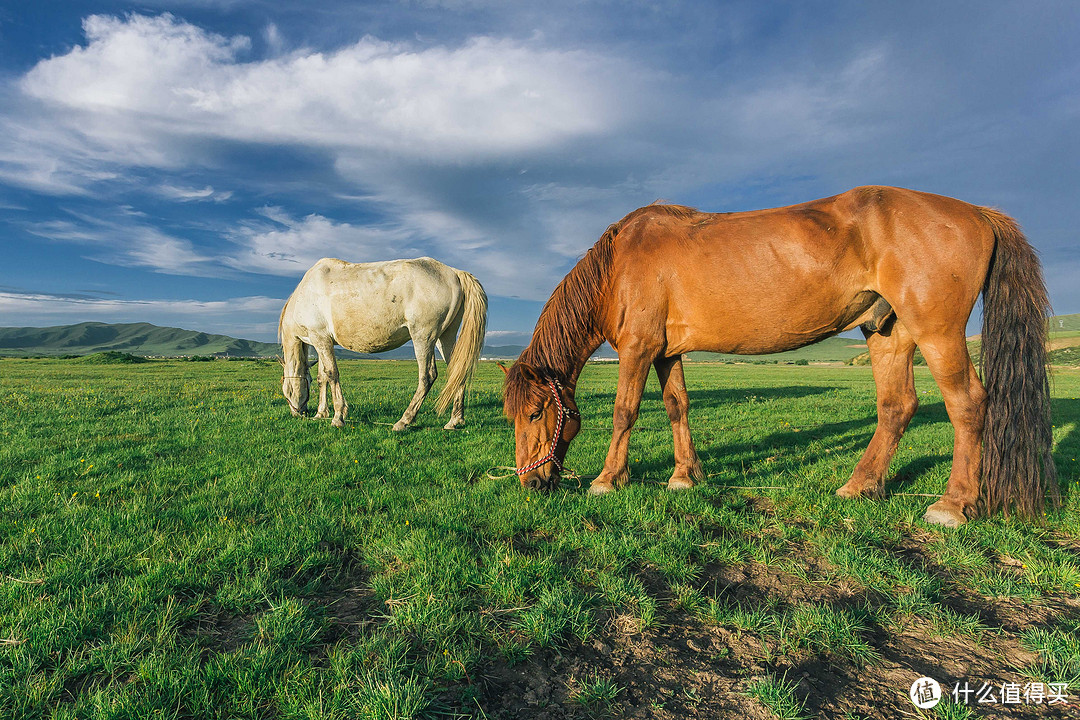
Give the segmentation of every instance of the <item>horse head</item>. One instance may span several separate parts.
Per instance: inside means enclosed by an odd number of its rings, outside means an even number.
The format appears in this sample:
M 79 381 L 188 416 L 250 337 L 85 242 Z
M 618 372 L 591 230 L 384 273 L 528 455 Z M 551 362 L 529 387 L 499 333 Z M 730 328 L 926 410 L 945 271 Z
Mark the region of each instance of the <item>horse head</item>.
M 515 429 L 515 453 L 516 471 L 523 487 L 547 490 L 558 486 L 564 459 L 570 443 L 580 430 L 580 416 L 574 397 L 574 387 L 553 375 L 518 361 L 509 370 L 501 366 L 506 376 L 504 387 L 504 413 Z
M 304 416 L 307 412 L 307 406 L 310 395 L 310 386 L 311 380 L 309 370 L 318 360 L 301 361 L 299 371 L 292 371 L 282 358 L 278 357 L 277 361 L 282 367 L 283 372 L 282 385 L 282 392 L 290 408 L 292 415 L 296 417 Z

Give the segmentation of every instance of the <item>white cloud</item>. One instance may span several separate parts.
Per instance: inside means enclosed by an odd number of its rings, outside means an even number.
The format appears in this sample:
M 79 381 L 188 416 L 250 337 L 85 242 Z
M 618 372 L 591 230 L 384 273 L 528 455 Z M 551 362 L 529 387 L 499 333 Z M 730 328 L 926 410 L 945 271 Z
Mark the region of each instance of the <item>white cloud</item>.
M 143 214 L 120 207 L 120 218 L 107 219 L 84 214 L 70 213 L 76 220 L 57 220 L 33 223 L 25 226 L 30 233 L 51 241 L 82 245 L 89 249 L 88 257 L 101 262 L 132 267 L 143 267 L 167 274 L 210 276 L 221 275 L 223 270 L 212 256 L 199 250 L 187 239 L 173 236 L 143 222 Z
M 181 202 L 200 201 L 207 201 L 222 202 L 229 199 L 234 194 L 230 191 L 217 191 L 210 185 L 200 188 L 181 187 L 168 184 L 162 184 L 157 189 L 157 193 L 163 197 Z
M 238 270 L 278 275 L 299 277 L 321 257 L 336 257 L 355 262 L 384 260 L 424 253 L 409 246 L 411 234 L 397 227 L 338 223 L 316 213 L 295 219 L 280 207 L 265 207 L 261 212 L 266 221 L 248 223 L 230 231 L 229 238 L 237 249 L 220 258 L 223 263 Z
M 151 162 L 143 141 L 160 135 L 209 136 L 248 141 L 296 143 L 344 149 L 373 150 L 437 161 L 469 161 L 549 147 L 565 139 L 600 132 L 616 121 L 610 79 L 619 73 L 610 60 L 582 51 L 557 51 L 508 40 L 477 37 L 460 46 L 419 48 L 367 38 L 330 53 L 302 51 L 278 58 L 244 61 L 251 42 L 243 36 L 225 38 L 166 15 L 155 17 L 134 15 L 123 19 L 95 14 L 83 21 L 87 44 L 39 63 L 20 82 L 22 91 L 48 105 L 79 114 L 78 127 L 89 138 L 118 153 L 132 152 L 132 162 Z M 86 124 L 86 116 L 110 122 Z
M 531 333 L 518 330 L 488 330 L 485 335 L 485 341 L 489 344 L 527 344 L 531 337 Z
M 915 185 L 939 177 L 955 186 L 959 167 L 982 175 L 988 130 L 969 116 L 935 63 L 932 72 L 918 72 L 921 53 L 886 34 L 871 35 L 863 42 L 835 43 L 803 64 L 798 42 L 787 51 L 735 43 L 730 58 L 691 62 L 685 74 L 670 56 L 664 73 L 657 58 L 630 56 L 625 45 L 597 43 L 597 51 L 553 48 L 540 34 L 528 40 L 482 37 L 444 45 L 386 42 L 370 37 L 327 51 L 291 50 L 290 26 L 265 24 L 262 39 L 273 57 L 255 56 L 248 38 L 219 36 L 169 15 L 86 18 L 84 45 L 38 63 L 15 87 L 0 88 L 0 149 L 0 180 L 56 194 L 97 192 L 122 185 L 132 168 L 184 169 L 183 179 L 150 182 L 150 191 L 179 203 L 230 199 L 217 185 L 248 189 L 235 176 L 220 180 L 230 169 L 228 155 L 213 152 L 234 142 L 264 144 L 269 155 L 285 145 L 316 157 L 335 174 L 296 203 L 320 212 L 301 216 L 291 206 L 304 176 L 259 177 L 277 207 L 220 232 L 226 242 L 210 249 L 150 226 L 153 219 L 38 229 L 40 235 L 91 246 L 96 259 L 172 272 L 210 275 L 234 270 L 297 277 L 321 256 L 363 261 L 428 254 L 478 275 L 490 293 L 541 299 L 613 220 L 654 199 L 702 203 L 706 210 L 747 209 L 763 197 L 792 202 L 867 181 Z M 352 198 L 381 219 L 376 225 L 342 222 L 310 198 L 325 189 L 327 199 Z M 214 167 L 214 176 L 185 172 L 199 166 Z

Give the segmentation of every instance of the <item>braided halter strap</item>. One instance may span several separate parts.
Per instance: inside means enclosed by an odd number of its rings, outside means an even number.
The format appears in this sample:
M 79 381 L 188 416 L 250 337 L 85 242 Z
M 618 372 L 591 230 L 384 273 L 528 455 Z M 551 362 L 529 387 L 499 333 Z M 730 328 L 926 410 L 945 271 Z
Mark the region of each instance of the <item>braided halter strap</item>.
M 563 470 L 563 465 L 556 455 L 556 448 L 561 435 L 566 417 L 581 417 L 578 412 L 565 407 L 562 402 L 560 392 L 561 384 L 554 380 L 549 380 L 547 384 L 552 392 L 559 412 L 556 430 L 548 454 L 523 467 L 515 469 L 515 473 L 519 476 L 542 466 L 552 461 L 561 473 Z

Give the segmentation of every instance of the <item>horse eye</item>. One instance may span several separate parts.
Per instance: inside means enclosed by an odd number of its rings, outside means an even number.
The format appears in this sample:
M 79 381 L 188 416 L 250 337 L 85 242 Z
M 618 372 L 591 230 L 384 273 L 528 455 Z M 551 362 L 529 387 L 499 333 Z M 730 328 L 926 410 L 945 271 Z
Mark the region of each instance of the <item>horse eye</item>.
M 539 410 L 529 416 L 530 421 L 535 422 L 541 418 L 543 414 L 542 410 Z

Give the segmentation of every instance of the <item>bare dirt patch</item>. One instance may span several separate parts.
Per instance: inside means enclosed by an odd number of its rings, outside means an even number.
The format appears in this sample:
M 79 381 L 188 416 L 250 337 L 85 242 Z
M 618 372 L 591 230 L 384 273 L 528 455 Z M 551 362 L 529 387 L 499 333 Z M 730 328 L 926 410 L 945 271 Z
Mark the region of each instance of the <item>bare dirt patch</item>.
M 230 613 L 214 605 L 213 608 L 199 614 L 180 628 L 181 636 L 192 640 L 207 653 L 227 653 L 232 652 L 251 639 L 254 631 L 254 615 Z
M 760 673 L 764 669 L 754 661 L 753 642 L 735 639 L 723 628 L 706 628 L 699 625 L 671 625 L 640 631 L 634 620 L 614 615 L 593 639 L 560 650 L 544 649 L 514 666 L 498 662 L 484 669 L 478 681 L 482 696 L 476 700 L 488 718 L 534 718 L 538 720 L 554 720 L 607 714 L 622 718 L 743 717 L 753 719 L 771 717 L 767 711 L 745 694 L 755 669 Z M 608 678 L 620 689 L 611 707 L 582 704 L 578 699 L 583 685 L 597 678 Z
M 1071 599 L 1049 600 L 1035 608 L 960 594 L 945 599 L 958 610 L 976 614 L 992 629 L 977 638 L 939 634 L 917 617 L 885 627 L 871 624 L 863 638 L 878 658 L 860 665 L 830 653 L 778 653 L 782 638 L 703 623 L 675 607 L 654 576 L 646 584 L 666 605 L 657 625 L 642 630 L 634 617 L 619 615 L 604 618 L 599 631 L 587 642 L 574 642 L 559 649 L 542 649 L 518 664 L 496 661 L 481 669 L 473 690 L 474 702 L 487 718 L 554 720 L 603 716 L 623 718 L 769 718 L 773 714 L 748 693 L 752 682 L 772 676 L 797 684 L 794 692 L 810 717 L 882 719 L 919 716 L 907 695 L 912 682 L 923 675 L 937 679 L 947 693 L 966 682 L 974 692 L 988 682 L 999 702 L 975 707 L 978 718 L 1076 718 L 1076 704 L 1003 706 L 1000 701 L 1001 684 L 1030 682 L 1021 672 L 1037 658 L 1018 641 L 1018 633 L 1077 610 Z M 709 566 L 698 584 L 704 593 L 746 607 L 770 606 L 781 611 L 806 603 L 843 608 L 880 606 L 885 600 L 854 585 L 805 581 L 774 567 L 749 562 L 739 566 Z M 605 677 L 620 689 L 611 704 L 585 705 L 578 700 L 583 684 Z M 829 568 L 823 565 L 807 575 L 827 575 Z

